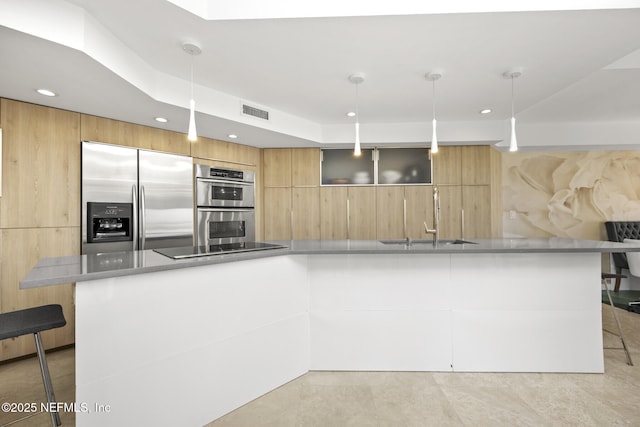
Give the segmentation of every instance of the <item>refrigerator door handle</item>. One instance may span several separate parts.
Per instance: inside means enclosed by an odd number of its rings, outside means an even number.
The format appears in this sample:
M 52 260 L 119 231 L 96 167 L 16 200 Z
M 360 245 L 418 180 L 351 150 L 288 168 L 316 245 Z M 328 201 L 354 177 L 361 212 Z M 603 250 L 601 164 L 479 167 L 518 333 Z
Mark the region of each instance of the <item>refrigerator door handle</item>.
M 146 218 L 145 193 L 144 186 L 140 186 L 140 211 L 139 216 L 140 214 L 140 232 L 139 232 L 141 244 L 140 245 L 140 250 L 144 250 L 146 245 L 146 233 L 145 226 Z
M 132 202 L 133 210 L 132 208 L 133 218 L 133 224 L 132 231 L 133 235 L 132 242 L 132 246 L 134 251 L 138 249 L 138 209 L 137 194 L 136 185 L 132 185 Z

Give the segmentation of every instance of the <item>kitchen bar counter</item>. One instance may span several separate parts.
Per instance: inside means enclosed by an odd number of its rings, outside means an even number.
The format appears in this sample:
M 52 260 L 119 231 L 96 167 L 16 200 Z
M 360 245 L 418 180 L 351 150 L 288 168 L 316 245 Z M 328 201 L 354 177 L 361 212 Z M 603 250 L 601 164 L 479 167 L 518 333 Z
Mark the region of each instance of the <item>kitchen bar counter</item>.
M 152 251 L 43 259 L 20 284 L 24 288 L 76 281 L 76 401 L 92 409 L 108 407 L 109 411 L 77 412 L 75 425 L 96 427 L 118 425 L 201 426 L 311 370 L 494 372 L 555 372 L 600 373 L 604 371 L 601 313 L 601 252 L 640 251 L 634 244 L 558 239 L 506 239 L 502 240 L 478 240 L 476 244 L 384 244 L 377 241 L 309 241 L 275 242 L 289 246 L 284 249 L 174 260 Z
M 37 264 L 19 284 L 22 289 L 140 274 L 239 261 L 283 255 L 324 254 L 447 254 L 528 253 L 605 253 L 635 251 L 640 251 L 640 246 L 615 242 L 553 238 L 547 239 L 476 239 L 471 243 L 461 244 L 441 242 L 434 246 L 431 241 L 414 241 L 410 243 L 385 244 L 375 240 L 319 240 L 277 241 L 269 242 L 286 246 L 287 248 L 235 254 L 218 254 L 207 257 L 174 260 L 151 250 L 48 258 L 41 259 Z

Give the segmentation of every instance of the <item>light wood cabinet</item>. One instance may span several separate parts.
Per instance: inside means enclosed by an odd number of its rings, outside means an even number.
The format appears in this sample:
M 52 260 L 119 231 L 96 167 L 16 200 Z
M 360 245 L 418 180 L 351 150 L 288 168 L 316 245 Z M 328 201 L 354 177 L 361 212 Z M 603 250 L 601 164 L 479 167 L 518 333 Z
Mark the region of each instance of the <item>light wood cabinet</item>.
M 292 237 L 291 211 L 291 188 L 287 187 L 266 187 L 264 190 L 264 236 L 265 240 L 291 240 Z
M 332 187 L 320 187 L 320 209 L 321 239 L 326 240 L 340 240 L 348 238 L 347 225 L 347 212 L 348 187 L 330 186 Z
M 299 149 L 291 149 L 291 180 L 293 186 L 320 186 L 320 149 L 312 148 L 301 148 Z
M 433 203 L 431 186 L 389 186 L 387 187 L 378 187 L 376 196 L 377 202 L 377 239 L 402 239 L 408 237 L 415 239 L 426 238 L 424 223 L 426 222 L 430 229 L 433 225 Z
M 198 140 L 189 144 L 191 156 L 195 158 L 211 161 L 214 165 L 236 169 L 241 169 L 256 170 L 260 163 L 260 156 L 261 150 L 257 148 L 225 141 L 202 137 L 198 137 Z M 205 163 L 201 160 L 200 163 Z
M 461 237 L 465 239 L 482 238 L 489 238 L 493 237 L 493 232 L 491 224 L 491 189 L 489 185 L 481 185 L 477 186 L 462 186 L 462 201 L 463 223 L 462 233 Z
M 439 237 L 443 239 L 457 239 L 462 238 L 462 190 L 461 186 L 447 186 L 443 185 L 438 187 L 440 203 Z
M 118 145 L 191 156 L 191 142 L 187 140 L 186 134 L 145 126 L 99 117 L 83 114 L 81 116 L 81 128 L 80 139 Z
M 498 152 L 489 146 L 468 146 L 462 147 L 460 160 L 461 170 L 461 185 L 491 185 L 491 174 L 493 169 L 501 167 L 492 163 L 491 151 Z
M 461 150 L 464 148 L 460 146 L 444 146 L 439 148 L 438 153 L 432 154 L 433 174 L 433 185 L 459 185 L 462 183 L 461 170 Z
M 67 322 L 65 327 L 42 333 L 45 348 L 57 347 L 73 343 L 74 339 L 73 284 L 26 290 L 19 289 L 19 282 L 41 258 L 80 254 L 80 114 L 6 99 L 0 99 L 0 126 L 3 130 L 3 195 L 0 199 L 0 312 L 7 312 L 35 306 L 55 303 L 62 305 Z M 0 342 L 0 360 L 11 359 L 35 352 L 32 336 L 15 338 Z
M 264 214 L 265 240 L 291 239 L 302 240 L 320 238 L 320 204 L 319 169 L 320 149 L 299 149 L 284 148 L 280 149 L 263 149 L 263 172 L 265 209 Z M 284 196 L 276 197 L 287 190 L 290 199 L 284 201 Z M 271 218 L 275 214 L 279 218 Z
M 285 148 L 287 149 L 265 149 L 263 152 L 263 177 L 265 187 L 271 187 L 275 186 L 290 187 L 292 182 L 291 177 L 291 149 Z
M 321 187 L 321 206 L 320 210 L 321 228 L 321 239 L 351 239 L 355 240 L 370 239 L 376 239 L 376 227 L 377 221 L 376 196 L 375 187 Z
M 502 204 L 501 153 L 489 146 L 448 146 L 441 147 L 439 152 L 434 155 L 434 181 L 440 190 L 441 198 L 440 237 L 445 238 L 497 238 L 502 237 Z
M 2 119 L 0 126 L 3 130 L 3 194 L 0 200 L 0 228 L 80 226 L 80 181 L 80 148 L 79 131 L 80 115 L 76 113 L 20 102 L 2 99 Z
M 292 190 L 292 227 L 292 238 L 295 240 L 311 240 L 320 239 L 320 187 L 294 187 Z

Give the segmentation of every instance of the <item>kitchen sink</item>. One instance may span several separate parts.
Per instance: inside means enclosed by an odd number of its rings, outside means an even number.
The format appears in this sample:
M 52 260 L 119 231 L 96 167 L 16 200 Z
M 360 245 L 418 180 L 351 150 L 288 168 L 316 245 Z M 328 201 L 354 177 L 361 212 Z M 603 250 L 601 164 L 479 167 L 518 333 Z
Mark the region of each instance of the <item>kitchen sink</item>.
M 395 245 L 393 244 L 402 245 L 415 245 L 432 244 L 434 243 L 432 239 L 417 239 L 408 241 L 405 239 L 391 239 L 387 240 L 378 240 L 384 244 Z M 439 239 L 436 244 L 439 245 L 444 245 L 455 244 L 453 245 L 462 244 L 476 244 L 478 243 L 459 239 Z

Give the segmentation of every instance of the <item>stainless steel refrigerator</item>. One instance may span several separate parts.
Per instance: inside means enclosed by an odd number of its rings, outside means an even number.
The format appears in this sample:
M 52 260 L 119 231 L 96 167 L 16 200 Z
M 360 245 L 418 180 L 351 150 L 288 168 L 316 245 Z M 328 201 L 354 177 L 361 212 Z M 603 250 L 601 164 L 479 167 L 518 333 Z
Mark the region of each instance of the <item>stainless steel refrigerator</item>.
M 186 246 L 193 246 L 194 215 L 193 192 L 193 163 L 190 157 L 86 141 L 82 141 L 82 253 L 99 253 Z

